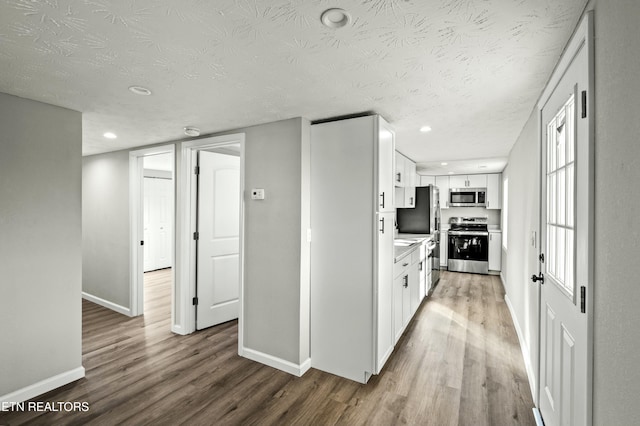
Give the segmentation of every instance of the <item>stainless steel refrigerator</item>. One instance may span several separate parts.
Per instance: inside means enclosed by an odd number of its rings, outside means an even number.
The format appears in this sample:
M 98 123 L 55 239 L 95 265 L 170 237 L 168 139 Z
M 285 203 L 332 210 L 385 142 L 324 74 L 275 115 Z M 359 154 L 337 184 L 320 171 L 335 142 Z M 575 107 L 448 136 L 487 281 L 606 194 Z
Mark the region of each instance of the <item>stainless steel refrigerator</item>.
M 416 188 L 416 199 L 415 208 L 398 208 L 396 214 L 397 228 L 400 233 L 413 234 L 428 234 L 432 235 L 435 246 L 431 251 L 430 262 L 432 271 L 431 278 L 432 276 L 431 289 L 438 282 L 440 274 L 440 216 L 439 191 L 438 187 L 432 185 Z

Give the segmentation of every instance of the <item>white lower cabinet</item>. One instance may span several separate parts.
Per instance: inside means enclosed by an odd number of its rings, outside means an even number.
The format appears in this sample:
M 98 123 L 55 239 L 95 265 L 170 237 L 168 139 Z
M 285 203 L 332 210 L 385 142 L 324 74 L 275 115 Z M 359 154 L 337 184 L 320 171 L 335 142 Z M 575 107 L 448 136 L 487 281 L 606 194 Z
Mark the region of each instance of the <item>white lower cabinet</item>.
M 439 231 L 441 232 L 440 237 L 440 267 L 447 267 L 448 255 L 448 232 L 446 231 Z
M 405 318 L 408 314 L 410 303 L 409 276 L 410 256 L 407 256 L 394 264 L 393 299 L 393 316 L 394 338 L 394 343 L 398 341 L 405 328 Z
M 489 231 L 488 261 L 488 269 L 492 271 L 501 271 L 501 253 L 502 255 L 501 246 L 502 248 L 501 239 L 501 231 Z

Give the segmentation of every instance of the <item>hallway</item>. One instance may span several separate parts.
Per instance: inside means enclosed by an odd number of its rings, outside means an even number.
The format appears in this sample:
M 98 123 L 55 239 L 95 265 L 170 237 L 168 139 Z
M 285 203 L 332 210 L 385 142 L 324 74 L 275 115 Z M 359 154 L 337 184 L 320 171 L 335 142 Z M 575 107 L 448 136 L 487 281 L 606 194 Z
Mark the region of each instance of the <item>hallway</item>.
M 0 413 L 0 424 L 18 425 L 23 424 L 255 424 L 434 425 L 534 425 L 532 400 L 517 337 L 504 298 L 504 291 L 499 277 L 444 272 L 434 294 L 423 303 L 381 374 L 363 385 L 313 369 L 299 378 L 237 356 L 237 320 L 185 336 L 170 333 L 170 273 L 169 269 L 148 273 L 145 317 L 129 318 L 83 300 L 83 361 L 87 377 L 41 396 L 38 401 L 73 401 L 90 403 L 88 412 L 26 412 Z

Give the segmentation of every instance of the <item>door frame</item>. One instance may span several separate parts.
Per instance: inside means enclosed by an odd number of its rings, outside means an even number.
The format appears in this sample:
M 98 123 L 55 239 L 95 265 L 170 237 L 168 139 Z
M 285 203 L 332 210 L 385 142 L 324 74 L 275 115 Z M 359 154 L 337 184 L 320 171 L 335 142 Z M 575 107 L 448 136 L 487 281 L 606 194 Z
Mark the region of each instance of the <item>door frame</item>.
M 243 342 L 244 258 L 244 203 L 245 185 L 244 181 L 245 161 L 245 133 L 209 137 L 182 143 L 180 151 L 181 156 L 180 167 L 180 184 L 178 188 L 179 212 L 179 236 L 177 245 L 180 255 L 177 260 L 179 273 L 179 283 L 176 287 L 176 303 L 183 308 L 172 327 L 180 324 L 179 331 L 173 330 L 180 334 L 188 334 L 196 331 L 196 308 L 192 301 L 196 294 L 196 242 L 193 237 L 197 224 L 197 180 L 194 170 L 197 163 L 197 155 L 198 151 L 238 144 L 240 148 L 240 192 L 241 196 L 240 211 L 239 252 L 239 273 L 240 287 L 239 291 L 238 348 L 242 348 Z
M 594 290 L 594 215 L 594 196 L 595 190 L 594 169 L 595 119 L 594 110 L 595 84 L 593 10 L 585 12 L 543 92 L 537 104 L 538 112 L 539 132 L 538 137 L 540 153 L 539 182 L 543 182 L 542 178 L 546 171 L 543 166 L 547 161 L 542 158 L 543 146 L 546 142 L 546 125 L 542 119 L 542 110 L 548 101 L 576 55 L 583 46 L 586 50 L 588 65 L 587 107 L 588 133 L 588 178 L 586 194 L 579 194 L 588 198 L 588 225 L 586 230 L 582 231 L 587 233 L 588 249 L 588 259 L 587 282 L 583 283 L 586 287 L 587 343 L 587 390 L 586 413 L 587 425 L 592 425 L 593 373 L 593 322 Z M 540 384 L 541 364 L 542 357 L 541 348 L 542 331 L 541 327 L 542 311 L 541 300 L 542 287 L 538 284 L 538 305 L 537 309 L 538 323 L 538 363 L 535 374 L 536 387 L 537 393 L 533 395 L 536 409 L 539 405 L 541 388 Z M 546 219 L 546 212 L 542 212 L 542 202 L 539 202 L 539 241 L 542 241 L 543 223 Z M 546 249 L 540 245 L 539 254 Z M 580 100 L 576 98 L 576 110 Z M 543 192 L 540 187 L 540 197 Z
M 169 144 L 131 151 L 129 153 L 129 195 L 130 251 L 130 298 L 131 316 L 143 315 L 144 309 L 144 247 L 139 243 L 144 240 L 144 202 L 143 198 L 144 172 L 143 157 L 161 154 L 171 154 L 173 161 L 172 180 L 174 187 L 174 200 L 171 218 L 172 229 L 171 242 L 171 261 L 172 267 L 171 276 L 172 282 L 171 286 L 173 295 L 176 284 L 175 279 L 175 264 L 176 260 L 175 245 L 176 204 L 175 199 L 176 177 L 175 144 Z M 171 307 L 172 317 L 174 317 L 175 309 L 174 297 L 172 297 Z

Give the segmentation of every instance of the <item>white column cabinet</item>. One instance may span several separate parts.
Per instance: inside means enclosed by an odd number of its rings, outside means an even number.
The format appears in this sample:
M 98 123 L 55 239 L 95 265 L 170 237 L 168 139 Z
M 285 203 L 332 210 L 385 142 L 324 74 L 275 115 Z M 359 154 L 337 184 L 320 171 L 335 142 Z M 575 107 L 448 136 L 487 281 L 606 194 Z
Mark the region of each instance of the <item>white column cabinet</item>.
M 435 181 L 436 185 L 439 189 L 440 205 L 441 209 L 449 208 L 449 197 L 450 181 L 449 176 L 436 176 Z
M 488 174 L 487 177 L 486 207 L 488 209 L 501 209 L 501 174 Z
M 372 374 L 378 374 L 392 352 L 395 341 L 393 333 L 393 256 L 394 212 L 390 194 L 394 185 L 394 133 L 381 117 L 375 115 L 311 125 L 311 226 L 312 230 L 311 253 L 311 367 L 366 384 Z
M 488 269 L 494 271 L 501 271 L 501 257 L 502 253 L 501 246 L 501 231 L 489 231 L 488 262 Z

